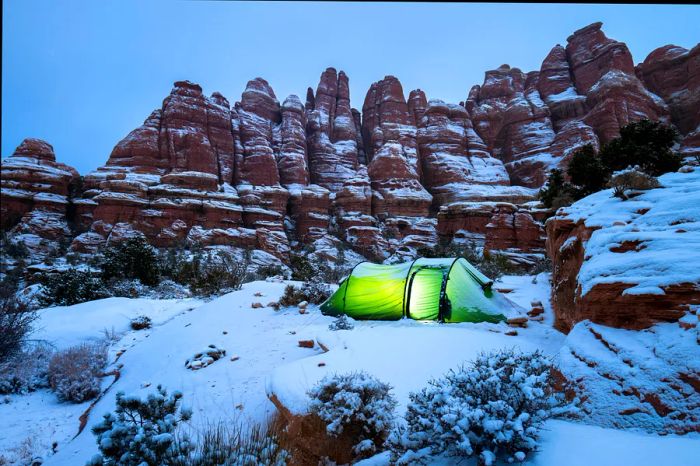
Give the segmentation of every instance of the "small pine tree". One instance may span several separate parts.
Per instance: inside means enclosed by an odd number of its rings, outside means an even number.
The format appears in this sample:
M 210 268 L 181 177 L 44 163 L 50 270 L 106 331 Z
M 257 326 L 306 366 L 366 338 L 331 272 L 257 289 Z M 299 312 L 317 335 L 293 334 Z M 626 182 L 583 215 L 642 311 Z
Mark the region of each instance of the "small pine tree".
M 551 169 L 547 182 L 543 188 L 539 192 L 538 197 L 545 206 L 549 208 L 556 208 L 570 204 L 573 202 L 572 187 L 569 183 L 565 181 L 562 171 L 558 169 Z
M 603 189 L 609 177 L 609 173 L 592 145 L 588 144 L 575 151 L 569 164 L 567 172 L 572 183 L 578 187 L 576 191 L 576 198 L 581 198 Z
M 313 265 L 309 259 L 308 259 L 306 254 L 292 254 L 290 258 L 290 266 L 292 270 L 292 280 L 307 281 L 313 279 L 316 274 Z
M 601 149 L 600 154 L 601 160 L 610 173 L 631 167 L 638 166 L 646 173 L 653 176 L 658 176 L 664 173 L 678 170 L 682 163 L 682 157 L 671 150 L 678 138 L 677 132 L 671 127 L 659 122 L 654 122 L 647 120 L 641 120 L 621 128 L 619 137 L 612 140 Z
M 168 395 L 166 390 L 159 385 L 156 393 L 149 394 L 146 401 L 134 396 L 125 396 L 123 392 L 116 393 L 116 412 L 105 414 L 103 420 L 93 427 L 92 431 L 95 436 L 100 452 L 91 459 L 87 466 L 158 466 L 171 464 L 176 461 L 181 461 L 189 455 L 193 447 L 186 438 L 176 436 L 176 430 L 180 421 L 188 421 L 191 417 L 191 411 L 179 408 L 179 403 L 183 395 L 179 392 Z
M 103 254 L 103 260 L 101 266 L 103 280 L 107 281 L 117 279 L 137 279 L 143 284 L 149 286 L 156 286 L 160 281 L 160 277 L 161 273 L 157 254 L 154 248 L 153 249 L 143 237 L 127 238 L 127 240 L 114 246 L 108 247 Z

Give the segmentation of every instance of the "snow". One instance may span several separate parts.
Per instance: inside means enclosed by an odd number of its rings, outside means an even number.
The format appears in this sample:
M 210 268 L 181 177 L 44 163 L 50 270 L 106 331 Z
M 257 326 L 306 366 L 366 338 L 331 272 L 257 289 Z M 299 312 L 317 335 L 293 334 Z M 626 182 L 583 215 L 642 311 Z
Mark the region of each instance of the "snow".
M 503 324 L 443 324 L 405 320 L 391 322 L 355 321 L 353 330 L 332 331 L 328 327 L 335 319 L 321 315 L 316 306 L 309 306 L 306 314 L 299 314 L 297 308 L 251 308 L 253 302 L 267 303 L 278 300 L 288 282 L 271 280 L 248 283 L 242 289 L 206 303 L 192 299 L 167 300 L 112 298 L 73 306 L 43 309 L 34 337 L 47 340 L 59 348 L 102 338 L 105 327 L 116 334 L 110 346 L 109 359 L 119 365 L 121 376 L 93 408 L 84 431 L 76 437 L 80 416 L 90 403 L 75 405 L 57 402 L 55 394 L 44 389 L 27 395 L 10 395 L 8 403 L 0 403 L 0 452 L 7 452 L 29 437 L 34 439 L 38 453 L 47 457 L 44 465 L 82 465 L 98 450 L 90 429 L 105 412 L 114 410 L 116 391 L 142 397 L 152 392 L 157 384 L 183 393 L 183 406 L 193 408 L 193 419 L 184 428 L 196 430 L 206 423 L 227 422 L 262 422 L 276 410 L 267 393 L 273 393 L 287 406 L 304 413 L 308 404 L 307 390 L 326 374 L 363 370 L 392 386 L 399 405 L 396 413 L 403 414 L 409 392 L 423 388 L 429 378 L 437 376 L 488 349 L 517 347 L 523 350 L 540 350 L 552 357 L 565 345 L 566 336 L 551 328 L 552 317 L 548 273 L 536 276 L 504 276 L 493 285 L 518 305 L 528 309 L 533 301 L 541 301 L 545 310 L 545 322 L 532 322 L 516 336 L 504 335 L 510 328 Z M 640 465 L 651 464 L 652 455 L 635 454 L 637 448 L 677 448 L 678 465 L 700 444 L 698 437 L 657 437 L 561 422 L 549 422 L 543 436 L 542 452 L 527 460 L 530 466 L 556 466 L 567 463 L 561 459 L 568 446 L 581 464 L 622 464 L 633 451 Z M 226 351 L 226 356 L 194 372 L 184 367 L 187 359 L 211 345 Z M 151 329 L 130 331 L 129 320 L 143 313 L 154 321 Z M 298 340 L 314 340 L 329 350 L 326 354 L 317 343 L 313 349 L 298 347 Z M 365 465 L 389 464 L 386 452 L 366 461 Z M 602 447 L 588 448 L 579 441 L 587 436 Z M 52 441 L 58 442 L 57 454 L 50 454 Z M 106 377 L 101 387 L 105 390 L 114 378 Z M 609 454 L 598 463 L 594 462 L 608 449 Z M 608 439 L 617 439 L 613 449 Z
M 579 95 L 573 87 L 570 87 L 559 93 L 547 96 L 545 99 L 547 103 L 551 104 L 574 99 L 581 99 L 585 100 L 585 96 Z
M 527 466 L 557 466 L 561 465 L 572 466 L 618 466 L 622 465 L 649 466 L 669 465 L 678 466 L 697 466 L 700 455 L 700 438 L 687 436 L 656 436 L 555 420 L 551 420 L 545 425 L 540 450 L 531 460 L 523 464 Z
M 610 283 L 626 283 L 630 285 L 625 294 L 662 294 L 665 287 L 680 283 L 700 283 L 700 224 L 700 169 L 696 168 L 688 173 L 670 173 L 659 177 L 660 188 L 644 191 L 640 195 L 624 201 L 612 195 L 611 189 L 598 192 L 560 210 L 558 214 L 575 222 L 584 222 L 587 227 L 596 229 L 585 245 L 586 257 L 579 272 L 578 281 L 582 286 L 581 294 L 585 296 L 595 285 Z M 610 250 L 625 243 L 638 242 L 637 250 L 618 254 Z
M 577 324 L 569 334 L 558 356 L 558 364 L 565 375 L 584 387 L 588 397 L 588 406 L 584 405 L 585 421 L 606 427 L 642 429 L 657 432 L 673 432 L 697 425 L 700 415 L 700 395 L 682 374 L 700 374 L 700 349 L 697 329 L 683 330 L 675 323 L 658 324 L 649 329 L 638 331 L 611 328 L 585 321 Z M 659 405 L 662 410 L 657 412 Z
M 200 306 L 202 302 L 196 299 L 166 300 L 148 299 L 142 298 L 136 299 L 113 297 L 69 306 L 62 306 L 47 308 L 40 313 L 40 317 L 34 324 L 33 338 L 46 341 L 58 349 L 66 348 L 87 341 L 96 341 L 104 338 L 105 330 L 109 332 L 124 333 L 129 329 L 130 320 L 138 316 L 145 315 L 151 318 L 153 325 L 161 325 L 176 316 Z

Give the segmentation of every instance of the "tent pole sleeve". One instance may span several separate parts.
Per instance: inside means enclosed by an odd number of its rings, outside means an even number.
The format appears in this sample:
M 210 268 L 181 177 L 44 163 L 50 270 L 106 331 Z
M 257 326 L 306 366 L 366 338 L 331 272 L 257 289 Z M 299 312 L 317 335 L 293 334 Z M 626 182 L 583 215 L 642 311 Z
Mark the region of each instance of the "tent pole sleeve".
M 418 258 L 417 258 L 412 261 L 410 265 L 405 279 L 404 286 L 402 304 L 402 317 L 407 317 L 408 308 L 407 307 L 407 303 L 408 295 L 407 297 L 408 282 L 411 271 L 414 265 Z
M 452 269 L 459 259 L 460 258 L 455 258 L 450 265 L 445 274 L 444 271 L 443 279 L 441 285 L 438 319 L 440 322 L 444 322 L 445 318 L 445 310 L 447 306 L 448 298 L 446 292 L 447 283 Z
M 350 279 L 352 276 L 356 267 L 361 264 L 368 261 L 362 261 L 354 265 L 350 273 L 347 278 L 347 282 L 344 290 L 343 297 L 343 312 L 345 315 L 346 309 L 346 297 L 348 288 L 350 283 Z

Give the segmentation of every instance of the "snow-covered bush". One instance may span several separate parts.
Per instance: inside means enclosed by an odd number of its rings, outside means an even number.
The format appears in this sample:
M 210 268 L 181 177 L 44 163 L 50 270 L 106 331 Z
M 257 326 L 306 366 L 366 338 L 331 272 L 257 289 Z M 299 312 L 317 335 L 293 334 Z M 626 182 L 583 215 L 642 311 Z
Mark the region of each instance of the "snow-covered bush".
M 406 416 L 407 430 L 393 447 L 399 464 L 415 463 L 425 454 L 465 457 L 477 457 L 480 464 L 491 465 L 498 459 L 523 461 L 527 453 L 537 448 L 539 430 L 546 419 L 559 412 L 564 403 L 563 399 L 552 390 L 551 362 L 539 352 L 531 353 L 521 353 L 514 350 L 501 350 L 494 352 L 481 354 L 470 364 L 449 372 L 442 378 L 430 381 L 429 386 L 417 393 L 411 393 Z
M 329 286 L 323 283 L 315 282 L 304 282 L 299 288 L 293 285 L 289 285 L 285 288 L 284 293 L 278 302 L 282 306 L 294 306 L 304 301 L 311 304 L 320 304 L 326 300 L 331 294 L 331 290 Z
M 170 466 L 208 466 L 215 465 L 238 466 L 285 466 L 290 458 L 289 453 L 281 445 L 281 424 L 274 421 L 264 425 L 256 424 L 249 426 L 242 423 L 235 423 L 229 424 L 219 423 L 205 428 L 196 439 L 190 442 L 186 437 L 184 441 L 179 436 L 175 445 L 187 442 L 191 444 L 193 449 L 188 457 L 180 457 L 171 462 Z
M 199 267 L 194 276 L 190 282 L 190 288 L 193 293 L 205 296 L 211 296 L 233 291 L 239 290 L 244 282 L 251 261 L 250 252 L 246 251 L 242 260 L 225 251 L 218 251 L 215 253 L 207 253 L 204 261 Z
M 157 286 L 152 289 L 151 296 L 157 299 L 181 299 L 189 297 L 190 293 L 187 287 L 168 279 L 161 281 Z
M 178 407 L 183 394 L 177 391 L 168 396 L 167 391 L 159 385 L 156 393 L 149 394 L 145 400 L 135 396 L 125 396 L 123 392 L 116 393 L 116 412 L 105 414 L 102 421 L 91 428 L 101 453 L 94 456 L 87 465 L 91 466 L 151 466 L 170 465 L 177 461 L 187 458 L 192 449 L 191 443 L 183 436 L 176 442 L 178 423 L 191 419 L 191 411 Z
M 642 171 L 637 167 L 620 171 L 613 174 L 609 185 L 614 188 L 614 195 L 624 200 L 627 199 L 626 191 L 631 190 L 638 191 L 643 190 L 647 190 L 659 187 L 660 185 L 657 178 Z
M 44 344 L 38 344 L 15 353 L 0 363 L 0 394 L 6 394 L 15 393 L 24 394 L 40 388 L 48 387 L 48 377 L 47 379 L 49 361 L 53 352 L 49 346 Z
M 99 344 L 82 344 L 55 353 L 49 362 L 48 371 L 48 378 L 49 384 L 60 400 L 78 403 L 94 398 L 100 393 L 100 378 L 107 361 L 106 346 Z
M 66 306 L 103 298 L 110 296 L 100 279 L 93 277 L 91 273 L 75 269 L 69 269 L 63 272 L 53 273 L 43 278 L 43 289 L 39 299 L 42 306 Z
M 354 328 L 354 324 L 348 318 L 344 313 L 335 319 L 329 326 L 329 330 L 335 331 L 342 330 L 351 330 Z
M 383 446 L 394 424 L 394 411 L 397 403 L 391 392 L 391 386 L 378 380 L 365 372 L 348 373 L 324 377 L 308 394 L 311 400 L 309 407 L 310 412 L 322 420 L 326 427 L 327 434 L 332 437 L 343 437 L 350 440 L 356 457 L 360 458 L 369 456 Z
M 150 287 L 144 285 L 139 281 L 135 279 L 115 279 L 108 282 L 106 286 L 111 296 L 120 297 L 135 298 L 145 296 L 150 293 Z
M 134 330 L 139 330 L 151 328 L 152 324 L 152 321 L 150 317 L 144 315 L 140 315 L 130 320 L 130 327 Z

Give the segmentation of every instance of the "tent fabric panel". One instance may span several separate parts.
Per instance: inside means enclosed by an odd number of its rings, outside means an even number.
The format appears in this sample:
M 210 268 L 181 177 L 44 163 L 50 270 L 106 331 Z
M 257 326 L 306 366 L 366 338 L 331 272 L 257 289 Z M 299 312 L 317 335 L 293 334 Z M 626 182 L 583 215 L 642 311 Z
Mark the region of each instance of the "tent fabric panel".
M 477 269 L 470 263 L 464 258 L 460 258 L 457 262 L 463 266 L 472 277 L 472 278 L 478 282 L 481 287 L 486 288 L 490 288 L 493 283 L 493 281 L 487 277 Z
M 467 261 L 458 260 L 451 269 L 446 289 L 446 295 L 450 302 L 451 312 L 445 316 L 445 322 L 499 322 L 506 319 L 500 305 L 500 300 L 493 300 L 493 292 L 483 289 L 480 283 L 475 279 L 470 270 L 470 265 Z
M 338 289 L 323 303 L 320 307 L 321 312 L 325 315 L 337 316 L 343 314 L 344 314 L 344 298 L 348 280 L 347 278 L 341 282 Z
M 442 282 L 444 273 L 442 268 L 424 268 L 411 273 L 411 278 L 408 285 L 410 289 L 408 292 L 408 299 L 407 303 L 408 309 L 407 315 L 411 318 L 417 320 L 437 320 L 439 316 L 440 295 Z
M 363 263 L 358 265 L 348 279 L 345 294 L 345 304 L 344 313 L 351 317 L 358 319 L 397 320 L 403 318 L 404 291 L 406 280 L 410 267 L 410 263 L 390 265 Z

